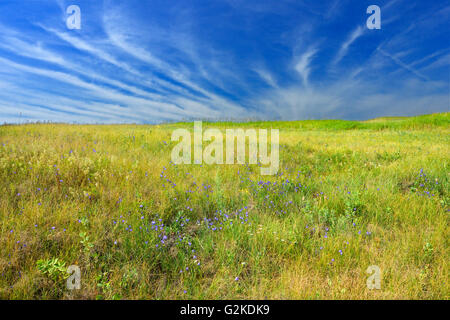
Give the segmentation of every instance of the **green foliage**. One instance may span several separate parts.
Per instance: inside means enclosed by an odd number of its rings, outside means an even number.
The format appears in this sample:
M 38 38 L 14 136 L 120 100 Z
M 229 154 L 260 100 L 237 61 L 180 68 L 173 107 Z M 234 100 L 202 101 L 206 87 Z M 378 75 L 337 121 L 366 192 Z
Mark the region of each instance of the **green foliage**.
M 433 259 L 434 251 L 433 245 L 431 243 L 427 242 L 424 246 L 423 249 L 424 255 L 424 259 L 426 263 L 431 263 Z
M 93 243 L 90 242 L 90 237 L 88 236 L 86 232 L 80 232 L 79 236 L 81 237 L 80 243 L 81 243 L 83 247 L 83 251 L 87 254 L 91 253 L 90 252 L 92 247 L 94 246 Z
M 65 264 L 65 262 L 61 261 L 57 258 L 53 258 L 44 260 L 41 259 L 36 262 L 37 269 L 43 274 L 47 276 L 51 279 L 56 282 L 58 282 L 65 279 L 69 276 L 66 269 Z

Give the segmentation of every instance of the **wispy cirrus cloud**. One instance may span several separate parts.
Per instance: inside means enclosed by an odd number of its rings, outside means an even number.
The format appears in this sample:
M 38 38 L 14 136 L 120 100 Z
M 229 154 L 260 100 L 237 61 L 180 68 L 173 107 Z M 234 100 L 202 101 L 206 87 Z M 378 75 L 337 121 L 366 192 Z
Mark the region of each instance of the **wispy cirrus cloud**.
M 399 66 L 404 69 L 410 71 L 410 72 L 423 80 L 429 80 L 427 77 L 411 66 L 404 63 L 397 57 L 393 55 L 392 55 L 380 48 L 377 48 L 377 50 L 385 56 L 389 58 L 393 61 Z
M 300 56 L 296 64 L 295 65 L 295 69 L 300 75 L 302 79 L 304 85 L 307 86 L 308 84 L 308 79 L 311 69 L 311 63 L 313 59 L 315 54 L 317 53 L 317 49 L 315 48 L 310 48 Z
M 365 30 L 363 26 L 357 26 L 350 34 L 347 39 L 343 42 L 338 51 L 333 61 L 333 65 L 337 65 L 346 55 L 348 51 L 350 46 L 360 37 L 363 35 Z

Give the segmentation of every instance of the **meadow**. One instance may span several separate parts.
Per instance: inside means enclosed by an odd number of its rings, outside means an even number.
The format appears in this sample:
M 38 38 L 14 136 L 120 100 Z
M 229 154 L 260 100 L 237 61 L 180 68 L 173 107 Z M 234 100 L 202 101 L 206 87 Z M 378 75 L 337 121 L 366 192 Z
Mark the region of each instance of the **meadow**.
M 174 165 L 171 161 L 171 133 L 179 127 L 192 128 L 192 122 L 155 125 L 99 125 L 31 124 L 0 126 L 0 299 L 449 299 L 449 199 L 450 112 L 407 118 L 384 118 L 360 122 L 343 120 L 203 123 L 204 128 L 272 128 L 280 130 L 280 168 L 276 176 L 260 176 L 259 165 Z M 67 268 L 75 264 L 81 269 L 81 290 L 66 289 Z M 366 269 L 373 264 L 381 269 L 381 289 L 368 289 Z

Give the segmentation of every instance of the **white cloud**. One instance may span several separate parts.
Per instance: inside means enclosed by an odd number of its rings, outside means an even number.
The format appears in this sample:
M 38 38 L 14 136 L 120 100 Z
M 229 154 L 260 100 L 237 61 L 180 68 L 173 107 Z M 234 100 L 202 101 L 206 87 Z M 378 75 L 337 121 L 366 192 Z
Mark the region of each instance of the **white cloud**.
M 264 69 L 258 68 L 257 68 L 253 70 L 258 74 L 260 78 L 264 80 L 269 86 L 274 87 L 278 87 L 276 82 L 274 79 L 274 78 L 270 72 Z
M 359 37 L 363 35 L 365 29 L 361 26 L 357 26 L 352 32 L 346 40 L 347 41 L 343 42 L 334 60 L 333 61 L 333 65 L 337 65 L 347 53 L 349 49 L 349 48 Z
M 414 68 L 404 63 L 397 57 L 390 54 L 380 48 L 380 47 L 376 49 L 385 56 L 389 58 L 393 61 L 399 66 L 409 71 L 418 77 L 423 80 L 429 80 L 428 77 L 427 77 L 418 71 Z
M 7 50 L 19 55 L 26 57 L 35 59 L 39 57 L 38 59 L 53 63 L 64 64 L 64 59 L 58 55 L 51 52 L 47 50 L 43 47 L 41 43 L 31 44 L 28 42 L 23 41 L 15 37 L 6 36 L 1 38 L 0 47 Z
M 299 73 L 302 78 L 303 83 L 306 87 L 308 84 L 308 79 L 311 69 L 311 62 L 313 58 L 317 51 L 318 50 L 314 48 L 310 48 L 300 56 L 296 64 L 295 65 L 295 70 Z
M 61 39 L 71 44 L 75 48 L 81 51 L 87 52 L 107 62 L 133 74 L 137 75 L 141 75 L 139 71 L 131 67 L 126 63 L 120 61 L 106 52 L 98 48 L 79 38 L 70 35 L 64 32 L 59 31 L 54 29 L 45 27 L 41 25 L 42 28 L 47 31 L 52 33 L 57 36 Z

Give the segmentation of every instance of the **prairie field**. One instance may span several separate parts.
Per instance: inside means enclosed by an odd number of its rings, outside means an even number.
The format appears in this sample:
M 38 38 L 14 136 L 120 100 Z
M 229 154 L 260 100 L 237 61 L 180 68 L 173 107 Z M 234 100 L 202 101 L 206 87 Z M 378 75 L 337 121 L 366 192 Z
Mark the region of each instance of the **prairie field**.
M 203 128 L 253 128 L 280 129 L 280 168 L 275 176 L 262 176 L 258 165 L 176 165 L 171 162 L 171 150 L 178 142 L 171 142 L 171 133 L 178 128 L 193 129 L 193 123 L 176 123 L 156 125 L 99 125 L 31 124 L 0 126 L 0 299 L 449 299 L 449 210 L 450 112 L 407 118 L 385 118 L 359 122 L 338 120 L 247 122 L 203 122 Z M 81 289 L 70 290 L 66 287 L 67 267 L 77 265 L 81 272 Z M 368 266 L 379 266 L 381 289 L 368 289 Z

